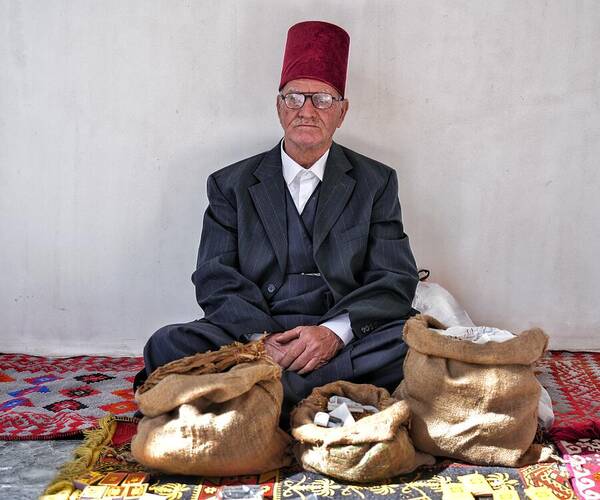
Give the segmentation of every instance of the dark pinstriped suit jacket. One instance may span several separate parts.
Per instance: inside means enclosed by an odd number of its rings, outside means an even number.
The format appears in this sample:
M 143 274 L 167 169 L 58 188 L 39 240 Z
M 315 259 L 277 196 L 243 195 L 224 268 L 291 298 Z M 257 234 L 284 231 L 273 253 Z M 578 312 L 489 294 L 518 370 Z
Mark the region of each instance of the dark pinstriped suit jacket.
M 418 280 L 416 265 L 402 224 L 396 173 L 393 169 L 334 143 L 329 154 L 319 197 L 313 235 L 314 258 L 319 270 L 329 289 L 331 306 L 319 323 L 345 312 L 349 313 L 354 335 L 360 338 L 386 322 L 409 317 L 413 312 L 411 305 Z M 205 318 L 240 340 L 248 333 L 283 331 L 282 327 L 269 315 L 269 298 L 276 293 L 285 277 L 287 254 L 285 183 L 282 172 L 279 144 L 271 150 L 221 169 L 210 176 L 207 185 L 209 206 L 205 214 L 196 270 L 192 276 L 198 302 L 205 313 Z

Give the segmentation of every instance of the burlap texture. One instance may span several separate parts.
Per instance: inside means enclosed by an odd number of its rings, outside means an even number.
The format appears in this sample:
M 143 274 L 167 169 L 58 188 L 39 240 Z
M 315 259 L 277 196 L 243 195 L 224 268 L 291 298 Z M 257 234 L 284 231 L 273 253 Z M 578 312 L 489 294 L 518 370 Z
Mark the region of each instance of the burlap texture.
M 231 476 L 262 473 L 290 464 L 293 458 L 290 451 L 291 437 L 278 427 L 283 397 L 280 368 L 266 357 L 236 365 L 224 373 L 190 374 L 169 373 L 145 391 L 137 390 L 136 399 L 144 416 L 138 425 L 138 431 L 131 444 L 132 453 L 136 460 L 145 466 L 168 473 L 211 476 Z M 205 353 L 194 356 L 194 364 L 200 365 Z
M 434 458 L 415 451 L 406 429 L 409 419 L 409 410 L 406 403 L 393 399 L 385 389 L 366 384 L 359 385 L 344 381 L 337 381 L 313 390 L 311 394 L 296 407 L 291 416 L 292 434 L 299 442 L 293 447 L 297 457 L 304 468 L 347 481 L 368 482 L 389 478 L 399 474 L 410 472 L 420 465 L 434 462 Z M 353 424 L 337 428 L 322 428 L 313 423 L 314 415 L 320 411 L 326 411 L 328 398 L 333 395 L 345 396 L 360 403 L 375 406 L 381 412 L 361 418 Z
M 548 339 L 544 332 L 537 328 L 526 331 L 509 341 L 480 344 L 454 339 L 433 331 L 429 328 L 445 329 L 435 318 L 419 315 L 408 320 L 404 329 L 404 339 L 410 348 L 404 362 L 404 379 L 393 396 L 407 402 L 412 414 L 410 435 L 416 448 L 434 455 L 453 458 L 480 465 L 520 466 L 550 459 L 551 448 L 532 444 L 536 433 L 540 385 L 533 372 L 533 365 L 542 355 L 547 345 Z
M 228 345 L 222 346 L 218 351 L 209 351 L 175 360 L 156 369 L 138 389 L 136 397 L 152 388 L 168 375 L 173 374 L 183 374 L 196 375 L 212 373 L 220 373 L 225 371 L 235 365 L 261 359 L 267 359 L 263 341 L 259 340 L 243 344 L 239 342 L 234 342 Z

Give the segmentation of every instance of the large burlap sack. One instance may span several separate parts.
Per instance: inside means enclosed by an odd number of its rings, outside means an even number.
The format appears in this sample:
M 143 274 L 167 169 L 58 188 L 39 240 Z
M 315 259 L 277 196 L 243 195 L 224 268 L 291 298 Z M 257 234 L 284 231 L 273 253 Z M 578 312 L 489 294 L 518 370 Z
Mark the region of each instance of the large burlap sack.
M 132 454 L 142 465 L 168 473 L 213 476 L 227 476 L 263 473 L 290 464 L 293 458 L 290 448 L 292 438 L 278 427 L 283 395 L 281 369 L 266 356 L 262 342 L 254 342 L 244 345 L 235 343 L 218 351 L 195 355 L 169 364 L 154 372 L 147 381 L 136 393 L 136 400 L 144 415 L 139 424 L 131 445 Z
M 304 468 L 347 481 L 368 482 L 385 479 L 400 474 L 410 472 L 420 465 L 435 463 L 434 458 L 415 451 L 407 433 L 406 426 L 409 420 L 409 410 L 406 403 L 393 399 L 385 389 L 366 384 L 359 385 L 344 381 L 338 381 L 313 390 L 309 397 L 303 400 L 291 414 L 292 436 L 299 441 L 294 447 L 297 458 Z M 328 399 L 333 395 L 344 396 L 362 404 L 372 405 L 381 410 L 377 413 L 364 417 L 352 424 L 336 428 L 322 428 L 313 423 L 314 415 L 320 411 L 326 411 Z
M 440 322 L 429 316 L 419 315 L 408 320 L 403 331 L 404 341 L 410 346 L 404 362 L 404 379 L 393 395 L 408 402 L 412 415 L 410 435 L 416 448 L 434 455 L 453 458 L 480 465 L 520 466 L 550 459 L 552 449 L 533 443 L 537 427 L 538 403 L 541 387 L 534 374 L 533 365 L 542 355 L 549 339 L 542 330 L 535 328 L 522 333 L 511 340 L 478 344 L 445 336 L 430 329 L 446 329 Z

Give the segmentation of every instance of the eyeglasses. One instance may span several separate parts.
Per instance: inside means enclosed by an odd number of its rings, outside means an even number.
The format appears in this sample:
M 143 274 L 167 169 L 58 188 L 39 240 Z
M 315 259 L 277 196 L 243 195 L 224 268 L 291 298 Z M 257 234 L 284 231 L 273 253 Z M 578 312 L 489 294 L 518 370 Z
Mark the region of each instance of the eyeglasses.
M 303 93 L 294 92 L 283 95 L 279 93 L 279 95 L 283 100 L 288 108 L 293 109 L 299 109 L 303 107 L 307 97 L 310 97 L 314 107 L 318 109 L 327 109 L 331 107 L 334 101 L 344 101 L 344 97 L 335 97 L 328 93 L 323 92 L 313 93 Z

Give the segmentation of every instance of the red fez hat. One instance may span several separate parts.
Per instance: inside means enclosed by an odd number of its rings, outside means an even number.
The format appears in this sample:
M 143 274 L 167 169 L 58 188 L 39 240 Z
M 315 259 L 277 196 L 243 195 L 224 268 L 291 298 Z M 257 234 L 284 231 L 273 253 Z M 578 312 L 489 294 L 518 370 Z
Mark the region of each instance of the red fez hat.
M 334 24 L 318 21 L 308 21 L 296 24 L 289 29 L 287 37 L 280 84 L 279 89 L 283 88 L 289 81 L 303 78 L 319 80 L 333 86 L 344 97 L 350 39 L 347 32 Z

